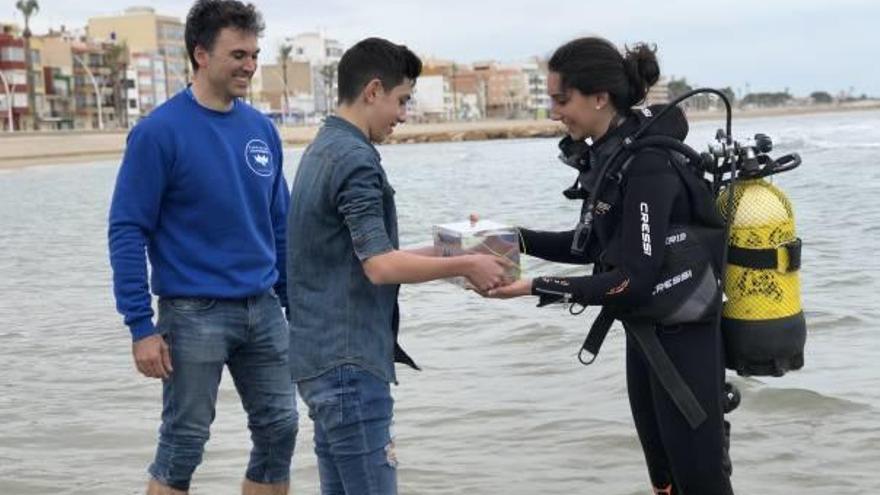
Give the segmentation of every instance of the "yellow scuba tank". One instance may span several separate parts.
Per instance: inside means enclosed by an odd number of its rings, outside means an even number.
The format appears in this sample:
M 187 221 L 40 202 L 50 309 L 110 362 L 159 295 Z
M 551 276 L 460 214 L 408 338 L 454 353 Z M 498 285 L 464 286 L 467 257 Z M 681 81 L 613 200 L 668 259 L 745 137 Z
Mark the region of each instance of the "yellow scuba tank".
M 726 297 L 723 307 L 721 328 L 724 336 L 727 367 L 741 375 L 780 376 L 790 370 L 800 369 L 804 363 L 803 353 L 806 337 L 806 324 L 801 306 L 799 277 L 801 242 L 796 235 L 793 209 L 791 203 L 780 189 L 761 178 L 736 181 L 734 189 L 732 221 L 728 215 L 730 187 L 721 191 L 716 202 L 725 220 L 731 220 L 724 290 Z

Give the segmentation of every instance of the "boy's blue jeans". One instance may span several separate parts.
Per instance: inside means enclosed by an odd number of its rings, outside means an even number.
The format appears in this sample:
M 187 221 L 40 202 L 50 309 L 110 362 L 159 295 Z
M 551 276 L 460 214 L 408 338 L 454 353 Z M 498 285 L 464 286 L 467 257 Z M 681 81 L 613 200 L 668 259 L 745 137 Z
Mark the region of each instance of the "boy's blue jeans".
M 315 451 L 317 456 L 322 495 L 393 495 L 397 493 L 396 460 L 391 432 L 393 405 L 389 383 L 355 365 L 343 365 L 315 378 L 297 383 L 300 395 L 309 408 L 309 415 L 314 422 Z

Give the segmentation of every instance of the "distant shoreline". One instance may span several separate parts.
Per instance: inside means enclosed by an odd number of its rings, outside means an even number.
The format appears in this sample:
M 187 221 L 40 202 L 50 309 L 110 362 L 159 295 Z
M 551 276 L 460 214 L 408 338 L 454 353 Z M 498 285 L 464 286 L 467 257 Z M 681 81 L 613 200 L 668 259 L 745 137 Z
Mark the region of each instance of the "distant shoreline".
M 12 169 L 38 165 L 80 164 L 100 160 L 119 159 L 124 149 L 127 131 L 50 131 L 42 132 L 0 133 L 0 169 Z M 558 123 L 545 119 L 541 120 L 501 120 L 458 122 L 406 124 L 395 130 L 387 144 L 408 143 L 476 141 L 498 139 L 513 139 L 561 136 L 564 128 Z M 734 119 L 764 117 L 776 117 L 860 111 L 880 110 L 880 102 L 872 101 L 863 104 L 765 108 L 744 110 L 734 109 Z M 310 143 L 318 130 L 318 126 L 278 128 L 285 146 L 302 146 Z M 687 117 L 691 121 L 699 121 L 724 118 L 724 113 L 719 111 L 706 112 L 690 112 Z

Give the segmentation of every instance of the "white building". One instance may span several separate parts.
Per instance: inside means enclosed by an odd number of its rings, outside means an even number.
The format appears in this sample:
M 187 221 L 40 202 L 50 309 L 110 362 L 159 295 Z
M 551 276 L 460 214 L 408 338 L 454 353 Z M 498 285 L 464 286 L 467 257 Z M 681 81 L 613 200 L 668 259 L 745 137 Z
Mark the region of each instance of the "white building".
M 519 67 L 526 76 L 528 89 L 526 106 L 528 111 L 536 118 L 544 118 L 549 115 L 550 103 L 550 99 L 547 89 L 547 72 L 536 62 L 526 62 L 519 65 Z
M 431 121 L 443 121 L 450 120 L 453 116 L 454 111 L 453 98 L 449 79 L 443 75 L 419 76 L 413 95 L 414 105 L 414 112 L 420 119 Z
M 133 78 L 138 90 L 138 116 L 145 115 L 168 99 L 166 74 L 165 69 L 166 65 L 162 56 L 154 53 L 131 53 L 130 66 L 134 73 Z M 130 115 L 130 123 L 134 123 L 137 117 L 133 118 Z
M 184 89 L 190 77 L 190 63 L 184 40 L 185 24 L 177 17 L 158 14 L 152 7 L 134 6 L 119 13 L 89 18 L 87 30 L 89 37 L 100 41 L 125 44 L 129 51 L 130 65 L 134 59 L 138 59 L 137 78 L 139 86 L 146 89 L 146 93 L 138 96 L 140 116 L 145 115 L 168 98 Z M 129 106 L 129 117 L 132 112 Z
M 286 38 L 284 42 L 292 47 L 291 56 L 292 60 L 309 63 L 312 69 L 312 83 L 314 106 L 314 113 L 327 114 L 335 110 L 337 99 L 337 74 L 336 69 L 344 51 L 343 45 L 337 40 L 327 37 L 322 33 L 312 33 L 302 33 Z
M 337 40 L 325 37 L 323 33 L 301 33 L 285 39 L 285 43 L 289 44 L 292 48 L 291 56 L 294 60 L 307 61 L 317 63 L 338 63 L 344 51 L 341 43 Z
M 128 67 L 126 71 L 126 77 L 127 85 L 123 90 L 128 120 L 127 121 L 130 127 L 135 124 L 142 114 L 141 109 L 138 73 L 136 69 L 132 67 Z

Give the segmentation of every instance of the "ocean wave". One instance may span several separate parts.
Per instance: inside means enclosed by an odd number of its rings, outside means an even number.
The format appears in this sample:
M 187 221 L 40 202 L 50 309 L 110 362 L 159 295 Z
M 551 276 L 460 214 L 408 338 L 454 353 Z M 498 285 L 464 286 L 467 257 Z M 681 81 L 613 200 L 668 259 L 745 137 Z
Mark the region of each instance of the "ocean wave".
M 825 395 L 806 389 L 791 389 L 764 388 L 752 391 L 744 391 L 743 403 L 750 411 L 763 414 L 783 416 L 789 419 L 806 416 L 813 417 L 836 414 L 843 414 L 867 411 L 872 409 L 871 405 L 847 399 Z

